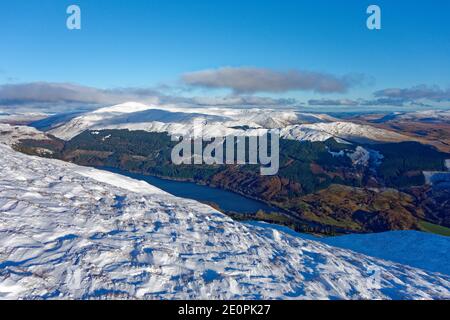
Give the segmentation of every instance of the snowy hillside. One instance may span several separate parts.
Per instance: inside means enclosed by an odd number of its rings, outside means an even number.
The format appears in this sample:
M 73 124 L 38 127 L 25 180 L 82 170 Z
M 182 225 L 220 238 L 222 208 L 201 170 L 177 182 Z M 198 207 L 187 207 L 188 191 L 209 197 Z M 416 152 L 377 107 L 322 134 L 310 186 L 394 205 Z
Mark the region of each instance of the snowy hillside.
M 450 246 L 450 237 L 446 237 L 417 231 L 394 231 L 382 233 L 359 235 L 350 235 L 328 238 L 322 241 L 333 246 L 353 250 L 368 255 L 379 258 L 393 261 L 423 269 L 450 275 L 450 266 L 449 262 Z
M 431 273 L 357 254 L 316 242 L 292 237 L 278 231 L 261 229 L 236 222 L 209 207 L 190 200 L 173 197 L 145 183 L 101 171 L 80 167 L 59 161 L 26 156 L 0 145 L 0 293 L 1 299 L 24 298 L 146 298 L 151 299 L 170 298 L 181 299 L 202 298 L 225 299 L 237 298 L 328 299 L 413 299 L 450 298 L 450 277 Z
M 18 142 L 23 139 L 42 140 L 47 140 L 49 139 L 46 134 L 31 127 L 23 126 L 12 126 L 8 124 L 0 124 L 0 144 L 12 145 Z
M 201 119 L 219 128 L 229 128 L 246 125 L 253 128 L 292 124 L 300 120 L 296 113 L 289 111 L 284 112 L 271 110 L 251 109 L 203 108 L 183 108 L 169 105 L 165 106 L 145 105 L 131 102 L 109 107 L 103 108 L 80 116 L 70 121 L 66 124 L 58 128 L 54 129 L 51 133 L 60 138 L 68 140 L 80 133 L 86 130 L 109 129 L 118 129 L 143 130 L 161 132 L 165 131 L 176 134 L 183 134 L 186 132 L 179 132 L 179 128 L 189 127 L 185 131 L 193 130 L 191 128 L 195 119 Z M 315 119 L 319 122 L 319 118 L 311 115 L 307 118 Z
M 377 128 L 367 125 L 362 125 L 349 122 L 333 122 L 325 123 L 304 124 L 291 126 L 282 129 L 281 136 L 287 139 L 297 140 L 320 141 L 324 141 L 333 137 L 338 139 L 336 140 L 345 140 L 355 142 L 368 142 L 375 141 L 382 142 L 384 141 L 389 142 L 406 141 L 411 139 L 407 137 L 391 131 Z
M 193 131 L 193 124 L 196 119 L 201 119 L 206 125 L 204 134 L 208 137 L 231 135 L 254 135 L 261 134 L 261 129 L 282 129 L 281 136 L 286 139 L 293 139 L 303 141 L 323 141 L 333 137 L 357 142 L 384 141 L 402 141 L 409 140 L 409 138 L 391 131 L 380 129 L 370 126 L 337 121 L 333 118 L 326 115 L 302 113 L 288 110 L 287 111 L 264 109 L 198 108 L 184 108 L 173 106 L 150 106 L 134 103 L 126 103 L 120 105 L 104 108 L 82 115 L 51 131 L 52 134 L 62 139 L 68 140 L 86 130 L 117 129 L 142 130 L 153 132 L 167 132 L 173 135 L 191 135 Z
M 327 115 L 317 115 L 292 111 L 286 111 L 263 109 L 198 108 L 183 108 L 172 106 L 149 106 L 131 102 L 115 106 L 104 108 L 82 115 L 51 131 L 52 134 L 60 138 L 68 140 L 86 130 L 115 129 L 145 130 L 152 132 L 168 132 L 175 135 L 183 135 L 190 134 L 193 130 L 194 119 L 201 119 L 206 125 L 206 136 L 210 137 L 231 134 L 240 135 L 245 134 L 250 135 L 259 134 L 253 129 L 283 129 L 282 136 L 288 139 L 321 141 L 334 137 L 353 140 L 360 139 L 382 141 L 400 141 L 408 138 L 390 131 L 379 129 L 369 126 L 364 126 L 351 123 L 339 122 Z
M 350 250 L 373 257 L 391 261 L 409 266 L 443 274 L 450 275 L 449 253 L 450 243 L 450 237 L 443 236 L 411 230 L 403 231 L 393 231 L 380 233 L 366 234 L 354 234 L 332 237 L 318 237 L 308 234 L 298 233 L 287 227 L 263 222 L 251 221 L 246 223 L 248 224 L 270 230 L 274 229 L 291 235 L 298 238 L 318 241 L 332 246 Z
M 403 113 L 399 112 L 393 113 L 387 116 L 383 120 L 393 120 L 410 121 L 437 122 L 450 122 L 450 110 L 423 110 L 425 111 L 420 111 Z

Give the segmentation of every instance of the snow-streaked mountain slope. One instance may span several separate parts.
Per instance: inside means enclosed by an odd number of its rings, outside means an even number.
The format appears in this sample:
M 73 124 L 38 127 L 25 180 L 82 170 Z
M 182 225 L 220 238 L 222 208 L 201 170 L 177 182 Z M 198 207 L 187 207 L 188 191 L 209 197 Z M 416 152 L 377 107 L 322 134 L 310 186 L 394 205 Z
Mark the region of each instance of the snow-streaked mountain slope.
M 26 298 L 142 298 L 155 299 L 164 298 L 185 299 L 200 298 L 229 299 L 234 298 L 359 299 L 413 299 L 450 298 L 450 277 L 431 273 L 357 254 L 313 241 L 299 239 L 274 230 L 266 230 L 238 223 L 205 205 L 169 195 L 147 184 L 119 176 L 58 161 L 22 155 L 5 146 L 0 146 L 0 291 L 1 299 Z
M 354 142 L 395 142 L 412 140 L 411 138 L 388 130 L 376 128 L 372 126 L 359 124 L 348 122 L 330 122 L 324 123 L 305 124 L 289 126 L 285 128 L 281 129 L 281 136 L 287 139 L 304 141 L 302 140 L 315 141 L 324 141 L 333 137 L 338 140 L 342 139 Z
M 450 122 L 450 110 L 421 110 L 423 111 L 408 112 L 404 113 L 400 112 L 392 113 L 383 118 L 380 122 L 385 121 L 393 120 L 408 121 L 420 121 L 425 122 L 423 121 L 436 122 Z
M 339 140 L 341 139 L 358 142 L 385 141 L 401 141 L 410 140 L 410 138 L 394 132 L 377 128 L 367 125 L 361 125 L 348 122 L 340 122 L 329 116 L 304 113 L 289 110 L 253 109 L 207 108 L 185 108 L 170 106 L 149 106 L 132 103 L 128 103 L 120 105 L 104 108 L 77 117 L 50 132 L 57 137 L 68 140 L 86 130 L 116 129 L 145 130 L 151 132 L 167 132 L 173 135 L 191 135 L 194 129 L 194 121 L 200 119 L 206 124 L 204 135 L 208 137 L 231 135 L 252 135 L 261 134 L 260 129 L 281 129 L 281 138 L 290 139 L 305 141 L 323 141 L 333 137 Z
M 185 128 L 185 131 L 191 131 L 195 119 L 202 119 L 208 123 L 211 132 L 226 133 L 232 134 L 235 127 L 264 128 L 271 129 L 284 127 L 289 125 L 303 123 L 311 123 L 334 120 L 334 118 L 324 115 L 317 115 L 306 113 L 301 113 L 290 110 L 255 109 L 212 108 L 207 107 L 201 108 L 187 108 L 168 105 L 164 106 L 150 106 L 134 103 L 126 103 L 119 105 L 99 109 L 93 112 L 86 113 L 51 131 L 52 134 L 62 139 L 69 140 L 78 134 L 86 130 L 117 129 L 143 130 L 160 132 L 164 130 L 172 134 L 180 134 L 178 127 Z

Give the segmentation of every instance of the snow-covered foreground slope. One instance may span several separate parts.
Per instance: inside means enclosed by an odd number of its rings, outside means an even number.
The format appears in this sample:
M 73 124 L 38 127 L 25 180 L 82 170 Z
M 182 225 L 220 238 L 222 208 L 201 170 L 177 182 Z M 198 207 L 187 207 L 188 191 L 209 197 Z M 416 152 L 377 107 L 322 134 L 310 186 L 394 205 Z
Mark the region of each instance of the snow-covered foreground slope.
M 396 298 L 413 299 L 450 298 L 450 278 L 397 264 L 360 255 L 317 242 L 295 238 L 281 232 L 243 225 L 204 205 L 169 195 L 147 184 L 109 173 L 52 160 L 26 156 L 0 145 L 0 295 L 1 299 L 26 298 L 106 298 L 189 299 L 209 298 L 218 299 L 245 298 L 345 299 Z
M 409 265 L 423 269 L 450 275 L 450 237 L 446 237 L 417 231 L 394 231 L 390 232 L 362 235 L 348 235 L 324 239 L 323 242 L 333 246 L 353 250 L 368 255 Z
M 441 236 L 433 234 L 411 230 L 403 231 L 394 231 L 370 234 L 355 234 L 332 237 L 324 237 L 320 238 L 311 235 L 298 233 L 286 227 L 267 223 L 254 221 L 255 222 L 247 222 L 252 225 L 270 229 L 275 229 L 303 239 L 315 240 L 332 246 L 350 250 L 370 256 L 399 263 L 429 271 L 442 273 L 450 276 L 450 237 Z
M 290 110 L 252 109 L 208 108 L 183 108 L 171 106 L 150 106 L 134 103 L 126 103 L 120 105 L 104 108 L 82 115 L 55 129 L 50 132 L 57 137 L 68 140 L 86 130 L 116 129 L 145 130 L 151 132 L 167 132 L 173 135 L 192 135 L 195 120 L 201 119 L 206 125 L 204 129 L 204 136 L 213 137 L 231 135 L 257 135 L 262 133 L 261 129 L 281 129 L 281 137 L 287 139 L 314 141 L 323 141 L 333 137 L 353 141 L 405 141 L 411 138 L 390 131 L 366 125 L 362 125 L 346 122 L 340 122 L 329 116 L 325 115 L 302 113 Z

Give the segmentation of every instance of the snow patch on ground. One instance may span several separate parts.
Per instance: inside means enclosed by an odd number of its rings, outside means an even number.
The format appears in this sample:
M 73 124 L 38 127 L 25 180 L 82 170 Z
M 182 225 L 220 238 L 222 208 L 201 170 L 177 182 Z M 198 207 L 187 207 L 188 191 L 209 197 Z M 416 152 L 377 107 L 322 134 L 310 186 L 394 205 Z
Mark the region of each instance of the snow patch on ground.
M 352 152 L 349 156 L 352 161 L 353 165 L 367 166 L 369 165 L 370 157 L 370 152 L 364 148 L 360 146 L 358 146 L 353 153 Z
M 426 183 L 433 186 L 433 187 L 442 188 L 450 188 L 450 159 L 446 159 L 444 164 L 447 169 L 447 171 L 425 171 L 423 172 L 425 179 Z
M 444 172 L 428 171 L 424 171 L 423 173 L 424 175 L 426 184 L 430 185 L 437 188 L 450 188 L 450 172 Z
M 86 167 L 76 166 L 78 167 L 74 167 L 73 172 L 92 179 L 99 182 L 109 184 L 109 185 L 125 189 L 132 192 L 146 194 L 167 194 L 167 193 L 158 188 L 151 185 L 144 181 L 137 180 L 124 176 L 108 172 Z

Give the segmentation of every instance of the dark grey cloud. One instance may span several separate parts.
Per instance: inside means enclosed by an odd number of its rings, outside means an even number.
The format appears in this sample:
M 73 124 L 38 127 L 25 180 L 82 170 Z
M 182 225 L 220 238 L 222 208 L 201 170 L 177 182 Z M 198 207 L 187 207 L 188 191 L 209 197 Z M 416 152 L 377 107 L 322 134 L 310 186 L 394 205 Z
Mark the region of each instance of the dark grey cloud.
M 360 105 L 361 102 L 356 100 L 348 99 L 313 99 L 308 101 L 308 105 L 313 106 L 355 106 Z
M 282 106 L 290 106 L 294 104 L 298 104 L 296 100 L 292 99 L 279 99 L 267 97 L 251 96 L 238 96 L 232 95 L 221 97 L 185 97 L 174 94 L 165 94 L 158 90 L 151 88 L 127 88 L 101 89 L 69 83 L 58 83 L 37 82 L 33 83 L 11 84 L 0 85 L 0 108 L 16 111 L 62 112 L 83 109 L 91 109 L 106 105 L 111 105 L 131 101 L 147 103 L 176 104 L 184 105 L 192 107 L 199 106 L 237 106 L 241 107 L 252 106 L 269 106 L 273 107 Z M 157 88 L 166 91 L 172 91 L 165 89 Z
M 395 106 L 400 107 L 404 106 L 409 102 L 403 99 L 395 98 L 376 98 L 374 99 L 355 99 L 357 100 L 349 99 L 323 99 L 309 100 L 308 103 L 309 106 L 362 106 L 360 107 L 369 106 Z
M 0 108 L 3 110 L 9 110 L 13 112 L 48 112 L 53 113 L 84 109 L 93 109 L 101 106 L 121 103 L 129 101 L 136 101 L 150 103 L 155 103 L 159 101 L 158 92 L 151 89 L 129 88 L 102 89 L 69 83 L 34 82 L 30 83 L 10 84 L 0 85 Z
M 245 93 L 268 92 L 309 91 L 321 93 L 344 93 L 354 86 L 363 82 L 365 77 L 361 75 L 355 75 L 337 76 L 325 73 L 306 71 L 293 70 L 284 72 L 261 68 L 245 67 L 236 68 L 232 67 L 224 67 L 224 68 L 204 70 L 185 74 L 182 77 L 182 81 L 187 85 L 206 88 L 220 88 L 229 89 L 238 94 Z
M 157 93 L 149 89 L 100 89 L 68 83 L 60 83 L 34 82 L 36 83 L 13 84 L 0 85 L 0 105 L 16 105 L 34 103 L 59 103 L 63 104 L 72 103 L 101 104 L 118 103 L 132 100 L 137 98 L 141 100 L 154 98 Z
M 215 97 L 196 97 L 189 99 L 189 103 L 195 104 L 201 106 L 265 106 L 272 107 L 289 106 L 298 105 L 299 103 L 296 99 L 292 99 L 282 98 L 278 99 L 269 97 L 251 96 L 241 96 L 231 95 L 233 96 Z
M 377 91 L 373 93 L 374 99 L 358 99 L 354 100 L 350 99 L 323 99 L 309 100 L 308 103 L 311 106 L 380 106 L 394 106 L 398 107 L 409 106 L 423 107 L 432 108 L 435 103 L 446 101 L 450 101 L 450 89 L 442 89 L 437 86 L 432 86 L 421 85 L 409 88 L 390 88 Z
M 33 83 L 10 84 L 0 85 L 0 109 L 9 112 L 47 112 L 54 113 L 78 110 L 87 110 L 106 105 L 111 105 L 131 101 L 153 104 L 176 104 L 189 107 L 216 106 L 238 107 L 242 108 L 249 107 L 269 107 L 273 108 L 298 107 L 306 105 L 294 99 L 269 97 L 254 95 L 236 94 L 236 93 L 224 96 L 183 96 L 183 90 L 176 87 L 136 88 L 125 88 L 103 89 L 68 83 L 37 82 Z M 450 90 L 444 90 L 437 87 L 417 86 L 409 89 L 386 89 L 375 92 L 373 99 L 324 98 L 312 99 L 306 103 L 310 106 L 362 106 L 414 106 L 418 107 L 423 106 L 431 107 L 433 103 L 444 101 L 450 101 Z
M 374 96 L 377 97 L 401 100 L 406 101 L 412 101 L 424 99 L 434 101 L 446 101 L 450 100 L 450 89 L 441 89 L 440 87 L 436 86 L 419 85 L 411 88 L 406 88 L 402 89 L 398 88 L 390 88 L 378 91 L 374 93 Z
M 406 100 L 398 98 L 377 98 L 375 99 L 367 100 L 363 99 L 357 100 L 359 101 L 361 106 L 396 106 L 401 107 L 408 103 Z

